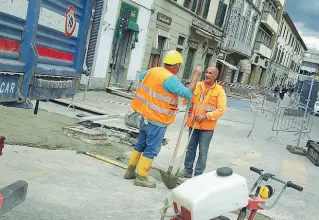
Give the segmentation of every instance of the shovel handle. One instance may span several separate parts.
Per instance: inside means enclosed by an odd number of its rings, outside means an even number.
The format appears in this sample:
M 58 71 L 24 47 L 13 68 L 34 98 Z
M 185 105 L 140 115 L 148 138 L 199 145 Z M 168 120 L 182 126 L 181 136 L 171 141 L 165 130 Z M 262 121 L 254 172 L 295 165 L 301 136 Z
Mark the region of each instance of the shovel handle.
M 185 157 L 189 143 L 190 143 L 192 136 L 197 124 L 197 122 L 196 120 L 192 128 L 191 132 L 187 141 L 187 143 L 181 158 L 179 163 L 178 168 L 175 174 L 175 176 L 177 176 L 179 172 L 182 165 L 183 160 Z M 204 108 L 205 104 L 204 100 L 200 107 L 199 112 L 200 113 Z M 200 100 L 202 97 L 203 93 L 201 93 Z
M 196 126 L 197 122 L 195 122 L 192 129 L 190 134 L 185 148 L 179 163 L 178 168 L 176 172 L 175 176 L 177 176 L 179 172 L 182 165 L 183 159 L 184 158 L 187 151 L 188 146 L 190 142 L 194 131 Z
M 191 101 L 189 101 L 189 102 L 186 109 L 183 121 L 179 134 L 176 146 L 170 163 L 169 167 L 173 167 L 173 165 L 175 161 L 177 154 L 180 144 L 184 129 L 185 126 L 187 121 L 188 116 L 188 112 L 191 104 Z

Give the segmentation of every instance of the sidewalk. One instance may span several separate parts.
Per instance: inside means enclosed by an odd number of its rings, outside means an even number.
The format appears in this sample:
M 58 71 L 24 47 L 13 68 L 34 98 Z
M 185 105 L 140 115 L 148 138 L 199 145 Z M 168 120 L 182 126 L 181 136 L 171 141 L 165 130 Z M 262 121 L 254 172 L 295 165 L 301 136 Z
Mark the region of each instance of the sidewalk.
M 250 166 L 258 167 L 278 175 L 281 178 L 292 181 L 303 186 L 305 190 L 301 193 L 288 188 L 285 195 L 275 208 L 268 211 L 263 211 L 266 215 L 276 219 L 300 219 L 315 220 L 314 216 L 318 216 L 319 212 L 315 207 L 319 205 L 318 203 L 314 204 L 317 199 L 319 192 L 312 190 L 317 187 L 319 180 L 318 168 L 313 165 L 307 158 L 291 154 L 286 150 L 286 146 L 282 146 L 279 141 L 275 139 L 267 141 L 268 138 L 275 135 L 271 130 L 272 121 L 258 113 L 254 131 L 253 130 L 251 138 L 246 138 L 251 129 L 254 113 L 247 108 L 247 105 L 235 100 L 231 100 L 226 114 L 219 122 L 212 141 L 207 163 L 206 171 L 210 171 L 223 166 L 229 166 L 237 173 L 246 177 L 249 185 L 251 186 L 258 176 L 249 171 Z M 88 92 L 87 97 L 85 101 L 75 100 L 76 103 L 84 104 L 102 109 L 111 115 L 125 115 L 130 109 L 129 104 L 131 100 L 103 92 Z M 169 144 L 164 146 L 159 155 L 154 161 L 154 166 L 166 170 L 168 167 L 176 143 L 179 130 L 182 123 L 183 113 L 178 113 L 174 124 L 169 127 L 165 137 L 169 139 Z M 295 144 L 296 137 L 294 134 L 280 133 L 281 138 L 285 144 Z M 103 123 L 110 126 L 121 126 L 125 127 L 123 118 L 105 120 Z M 185 129 L 182 141 L 179 155 L 180 157 L 187 141 L 187 132 Z M 318 119 L 317 126 L 313 128 L 313 132 L 318 132 Z M 276 183 L 277 193 L 281 188 Z M 83 94 L 79 94 L 76 98 L 82 98 Z M 123 154 L 129 156 L 129 152 Z M 176 162 L 175 170 L 179 161 Z

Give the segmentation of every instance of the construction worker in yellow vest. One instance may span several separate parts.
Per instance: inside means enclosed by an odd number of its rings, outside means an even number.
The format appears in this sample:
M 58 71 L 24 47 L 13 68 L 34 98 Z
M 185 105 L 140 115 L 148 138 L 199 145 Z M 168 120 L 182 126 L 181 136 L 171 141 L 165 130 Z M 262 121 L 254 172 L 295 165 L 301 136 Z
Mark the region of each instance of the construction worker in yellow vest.
M 188 146 L 187 147 L 187 151 L 184 163 L 184 170 L 180 172 L 179 177 L 184 178 L 190 178 L 194 175 L 197 176 L 202 174 L 205 171 L 208 152 L 210 143 L 219 118 L 223 116 L 226 110 L 226 95 L 224 89 L 216 82 L 218 75 L 218 69 L 215 67 L 210 67 L 206 70 L 204 81 L 197 83 L 191 102 L 187 124 L 189 128 L 189 134 L 190 134 L 195 125 L 195 127 Z M 194 163 L 197 151 L 197 147 L 199 151 L 197 162 L 193 173 Z M 189 103 L 185 99 L 184 104 Z
M 154 157 L 156 157 L 160 151 L 163 139 L 168 125 L 173 124 L 178 108 L 178 96 L 188 100 L 192 100 L 192 94 L 195 88 L 197 82 L 203 70 L 199 67 L 195 68 L 191 81 L 186 88 L 175 75 L 179 72 L 183 60 L 181 54 L 175 50 L 167 52 L 167 53 L 163 61 L 165 67 L 154 67 L 140 74 L 139 79 L 140 83 L 136 91 L 136 94 L 132 101 L 131 106 L 134 110 L 142 116 L 140 124 L 139 135 L 137 144 L 135 144 L 124 178 L 127 179 L 135 179 L 134 185 L 152 188 L 156 188 L 156 183 L 148 180 L 148 176 Z M 135 171 L 137 164 L 138 164 L 137 175 Z

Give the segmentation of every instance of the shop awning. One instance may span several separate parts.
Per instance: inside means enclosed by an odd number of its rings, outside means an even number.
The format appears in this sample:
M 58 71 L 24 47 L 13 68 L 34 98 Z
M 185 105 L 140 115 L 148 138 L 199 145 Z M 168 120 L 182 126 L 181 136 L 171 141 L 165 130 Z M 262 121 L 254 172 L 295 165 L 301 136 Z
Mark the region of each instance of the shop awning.
M 223 64 L 227 66 L 231 69 L 233 70 L 237 70 L 239 69 L 226 61 L 224 60 L 218 59 L 216 60 Z
M 139 32 L 139 27 L 137 23 L 133 22 L 130 21 L 128 27 L 128 29 L 138 32 Z

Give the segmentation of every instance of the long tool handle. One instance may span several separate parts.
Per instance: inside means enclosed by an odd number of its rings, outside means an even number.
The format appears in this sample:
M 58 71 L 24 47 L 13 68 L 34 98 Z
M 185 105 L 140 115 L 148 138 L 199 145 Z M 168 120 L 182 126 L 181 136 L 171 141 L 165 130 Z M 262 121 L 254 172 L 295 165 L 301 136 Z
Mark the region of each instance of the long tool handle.
M 192 129 L 190 134 L 185 148 L 179 163 L 178 168 L 176 172 L 175 176 L 177 176 L 179 172 L 182 165 L 182 162 L 185 157 L 189 143 L 190 143 L 192 136 L 197 124 L 197 121 L 195 121 L 195 122 Z M 204 108 L 205 104 L 205 100 L 204 99 L 201 105 L 199 110 L 199 114 L 201 114 L 201 112 Z M 201 100 L 203 93 L 202 93 L 200 97 L 200 101 Z
M 190 134 L 185 148 L 179 163 L 178 168 L 175 175 L 176 177 L 179 172 L 182 165 L 183 158 L 185 157 L 189 143 L 190 143 L 192 136 L 196 126 L 197 122 L 195 122 L 192 129 Z
M 178 150 L 180 146 L 180 144 L 182 137 L 185 125 L 186 125 L 187 120 L 188 116 L 188 112 L 191 104 L 191 101 L 189 101 L 189 102 L 186 109 L 183 121 L 179 134 L 177 142 L 172 158 L 167 172 L 170 173 L 172 172 L 173 166 L 174 163 L 177 155 Z

